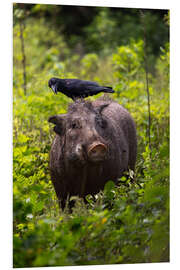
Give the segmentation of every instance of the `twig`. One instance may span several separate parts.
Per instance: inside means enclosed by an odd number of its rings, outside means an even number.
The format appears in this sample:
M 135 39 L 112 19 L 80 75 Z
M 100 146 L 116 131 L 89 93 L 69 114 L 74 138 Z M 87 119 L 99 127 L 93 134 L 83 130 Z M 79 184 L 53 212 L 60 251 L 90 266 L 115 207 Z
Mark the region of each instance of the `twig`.
M 26 83 L 26 58 L 24 44 L 24 37 L 23 35 L 25 27 L 23 20 L 24 19 L 20 19 L 20 33 L 21 47 L 22 57 L 23 73 L 24 85 L 23 83 L 24 91 L 25 96 L 27 92 Z
M 145 19 L 145 15 L 142 10 L 140 10 L 140 14 L 142 19 L 142 23 L 144 32 L 144 58 L 145 66 L 146 82 L 146 89 L 148 101 L 148 127 L 147 131 L 149 143 L 149 148 L 151 151 L 151 136 L 150 132 L 151 128 L 151 118 L 150 101 L 150 97 L 149 86 L 148 71 L 148 61 L 147 44 L 147 35 Z

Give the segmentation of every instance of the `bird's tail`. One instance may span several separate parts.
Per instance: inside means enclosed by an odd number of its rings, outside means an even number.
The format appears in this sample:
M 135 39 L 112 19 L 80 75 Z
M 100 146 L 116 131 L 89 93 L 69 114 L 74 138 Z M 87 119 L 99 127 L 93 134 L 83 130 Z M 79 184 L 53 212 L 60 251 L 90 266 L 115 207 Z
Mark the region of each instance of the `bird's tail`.
M 113 87 L 109 87 L 105 86 L 103 89 L 103 92 L 112 93 L 116 92 L 111 88 Z

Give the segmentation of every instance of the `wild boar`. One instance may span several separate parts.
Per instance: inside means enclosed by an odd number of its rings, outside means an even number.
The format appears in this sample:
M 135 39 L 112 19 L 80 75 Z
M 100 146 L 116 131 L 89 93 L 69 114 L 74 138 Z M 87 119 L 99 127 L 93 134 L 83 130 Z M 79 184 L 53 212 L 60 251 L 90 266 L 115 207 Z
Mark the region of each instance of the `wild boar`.
M 136 133 L 136 129 L 134 121 L 127 110 L 113 100 L 105 98 L 100 98 L 92 102 L 81 99 L 69 105 L 67 114 L 51 116 L 48 121 L 54 124 L 54 130 L 56 134 L 51 147 L 50 156 L 50 168 L 51 178 L 61 207 L 64 209 L 68 197 L 77 196 L 84 198 L 88 194 L 94 195 L 104 188 L 105 183 L 110 180 L 116 182 L 129 168 L 134 170 L 136 159 L 137 146 Z

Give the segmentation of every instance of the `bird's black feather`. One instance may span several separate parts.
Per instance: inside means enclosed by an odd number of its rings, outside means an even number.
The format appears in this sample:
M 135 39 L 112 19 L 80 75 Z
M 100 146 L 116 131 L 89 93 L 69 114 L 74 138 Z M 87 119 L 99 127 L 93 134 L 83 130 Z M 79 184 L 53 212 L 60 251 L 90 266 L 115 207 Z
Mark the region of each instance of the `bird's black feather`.
M 77 98 L 84 98 L 90 96 L 95 95 L 101 92 L 114 93 L 114 89 L 113 91 L 112 87 L 102 86 L 101 87 L 98 83 L 90 81 L 75 79 L 67 79 L 51 78 L 48 83 L 48 85 L 54 92 L 55 93 L 60 92 L 73 99 L 73 100 Z

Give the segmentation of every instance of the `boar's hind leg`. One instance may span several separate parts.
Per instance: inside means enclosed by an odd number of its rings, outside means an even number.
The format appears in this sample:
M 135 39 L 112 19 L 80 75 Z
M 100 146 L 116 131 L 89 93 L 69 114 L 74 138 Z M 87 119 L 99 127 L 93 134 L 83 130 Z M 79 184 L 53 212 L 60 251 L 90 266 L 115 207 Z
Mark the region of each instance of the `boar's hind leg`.
M 132 150 L 129 158 L 128 166 L 129 168 L 130 169 L 134 171 L 135 169 L 135 165 L 136 161 L 137 149 L 135 144 L 133 147 L 133 152 Z

